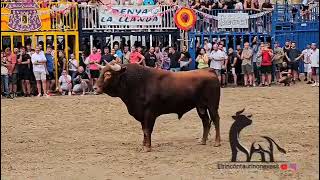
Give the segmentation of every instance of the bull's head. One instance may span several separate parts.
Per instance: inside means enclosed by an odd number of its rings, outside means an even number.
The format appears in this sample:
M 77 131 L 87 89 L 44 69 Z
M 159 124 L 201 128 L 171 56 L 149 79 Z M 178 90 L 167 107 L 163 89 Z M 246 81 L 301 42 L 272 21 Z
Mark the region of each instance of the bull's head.
M 119 88 L 120 80 L 120 76 L 126 71 L 126 67 L 125 66 L 121 66 L 117 64 L 108 64 L 105 66 L 97 65 L 100 67 L 101 71 L 100 70 L 100 75 L 94 86 L 94 89 L 97 94 L 106 93 L 111 96 L 119 96 L 117 95 L 117 91 Z
M 252 116 L 251 114 L 247 115 L 243 115 L 242 113 L 243 113 L 245 109 L 241 109 L 243 110 L 238 111 L 235 116 L 232 116 L 232 117 L 236 122 L 237 120 L 239 124 L 240 123 L 246 126 L 250 125 L 252 124 L 252 120 L 250 119 Z

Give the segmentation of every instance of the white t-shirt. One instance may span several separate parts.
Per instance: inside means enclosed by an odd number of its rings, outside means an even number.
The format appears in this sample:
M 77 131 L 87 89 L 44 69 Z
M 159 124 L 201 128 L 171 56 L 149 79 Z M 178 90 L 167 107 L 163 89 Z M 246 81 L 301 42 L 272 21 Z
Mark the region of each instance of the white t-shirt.
M 210 55 L 209 57 L 211 60 L 210 64 L 210 68 L 217 69 L 219 70 L 222 69 L 222 64 L 223 66 L 224 61 L 226 58 L 226 53 L 220 50 L 216 51 L 213 50 Z
M 302 52 L 304 59 L 304 63 L 305 63 L 309 64 L 310 62 L 311 49 L 304 49 Z
M 33 71 L 36 72 L 46 72 L 46 69 L 45 64 L 36 65 L 34 64 L 36 61 L 39 62 L 46 62 L 46 58 L 44 54 L 40 52 L 39 54 L 36 53 L 32 54 L 31 59 L 31 60 L 33 64 Z
M 72 71 L 77 71 L 78 65 L 78 61 L 75 59 L 72 60 L 71 58 L 69 61 L 69 70 Z
M 70 83 L 71 81 L 71 76 L 70 75 L 64 76 L 63 75 L 59 77 L 59 83 L 61 83 L 61 86 L 67 86 L 69 81 Z
M 311 62 L 311 67 L 319 67 L 319 49 L 318 48 L 315 50 L 311 50 L 310 58 Z

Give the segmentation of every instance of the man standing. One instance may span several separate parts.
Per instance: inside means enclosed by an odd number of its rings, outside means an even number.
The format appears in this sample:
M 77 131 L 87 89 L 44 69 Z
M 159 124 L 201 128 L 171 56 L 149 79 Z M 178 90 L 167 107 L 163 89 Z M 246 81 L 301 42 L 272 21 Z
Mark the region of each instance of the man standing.
M 95 63 L 100 64 L 101 60 L 101 54 L 97 52 L 97 48 L 95 47 L 93 47 L 92 52 L 89 57 L 89 67 L 91 78 L 91 86 L 92 88 L 100 74 L 99 67 Z
M 52 50 L 51 46 L 48 45 L 46 51 L 45 56 L 47 61 L 46 65 L 48 73 L 46 78 L 47 80 L 47 94 L 50 94 L 51 90 L 53 90 L 53 88 L 55 84 L 54 66 L 54 57 L 52 55 Z
M 146 66 L 151 67 L 153 67 L 154 68 L 156 64 L 157 60 L 155 53 L 154 55 L 155 49 L 152 47 L 150 47 L 149 52 L 148 51 L 145 55 L 145 60 Z
M 130 57 L 129 61 L 130 59 L 130 63 L 135 63 L 140 65 L 144 65 L 144 63 L 145 57 L 139 52 L 138 51 L 134 45 L 131 49 Z
M 209 56 L 210 61 L 211 60 L 210 64 L 210 68 L 214 69 L 219 79 L 220 84 L 221 82 L 221 73 L 222 65 L 225 59 L 225 56 L 223 52 L 218 49 L 218 45 L 216 44 L 213 45 L 213 50 Z
M 40 50 L 39 46 L 36 46 L 35 52 L 36 53 L 32 54 L 31 59 L 33 66 L 33 72 L 37 83 L 38 97 L 42 96 L 41 95 L 41 84 L 42 82 L 43 94 L 44 92 L 43 96 L 48 97 L 46 87 L 46 56 L 45 58 L 44 53 L 41 53 Z
M 283 61 L 284 53 L 282 48 L 280 47 L 278 42 L 275 42 L 274 45 L 274 51 L 273 64 L 273 68 L 274 66 L 273 71 L 274 81 L 278 83 L 278 82 L 280 79 L 280 69 L 282 65 Z
M 103 65 L 103 67 L 106 63 L 107 62 L 108 62 L 107 58 L 108 60 L 110 56 L 109 52 L 110 53 L 109 47 L 105 47 L 104 49 L 104 53 L 101 58 L 101 65 Z
M 119 50 L 119 45 L 117 44 L 115 44 L 114 47 L 115 52 L 118 58 L 119 57 L 121 59 L 123 55 L 122 51 L 121 50 L 120 48 Z
M 122 64 L 129 64 L 130 62 L 130 55 L 129 46 L 125 46 L 124 48 L 122 60 Z
M 26 53 L 26 49 L 25 47 L 21 47 L 20 52 L 21 50 L 21 55 L 18 61 L 20 67 L 19 68 L 19 75 L 21 79 L 22 85 L 22 89 L 25 97 L 31 97 L 30 81 L 32 73 L 30 66 L 31 66 L 31 59 L 30 55 Z
M 170 66 L 170 71 L 176 72 L 180 71 L 180 67 L 179 60 L 181 56 L 182 55 L 178 52 L 177 52 L 175 47 L 170 47 L 169 50 Z
M 304 61 L 304 71 L 305 77 L 304 81 L 308 81 L 307 84 L 312 84 L 311 79 L 312 74 L 311 65 L 310 57 L 312 49 L 311 51 L 311 46 L 309 43 L 306 48 L 302 51 L 302 55 L 304 60 L 303 63 Z
M 183 46 L 180 59 L 179 59 L 181 71 L 188 71 L 189 69 L 189 64 L 190 64 L 192 60 L 190 54 L 187 50 L 187 46 Z
M 16 68 L 17 61 L 17 57 L 16 53 L 17 53 L 17 49 L 15 47 L 15 52 L 13 53 L 12 53 L 10 48 L 6 48 L 5 52 L 8 63 L 9 66 L 7 66 L 8 70 L 9 80 L 9 90 L 11 94 L 12 92 L 12 97 L 14 97 L 16 96 L 17 86 L 17 66 Z
M 293 42 L 291 44 L 291 49 L 285 53 L 285 55 L 288 60 L 288 66 L 291 71 L 292 71 L 293 75 L 293 82 L 295 82 L 298 77 L 299 70 L 298 72 L 299 65 L 299 61 L 298 61 L 300 58 L 301 52 L 297 49 L 296 48 L 296 44 L 297 43 Z
M 315 87 L 319 87 L 319 50 L 316 45 L 316 43 L 312 43 L 311 46 L 311 51 L 310 56 L 312 72 L 313 78 L 315 82 L 312 86 Z
M 163 54 L 160 50 L 160 47 L 156 46 L 158 47 L 155 47 L 155 53 L 154 54 L 156 55 L 157 59 L 157 63 L 160 64 L 161 64 L 161 60 L 163 59 Z
M 225 58 L 223 62 L 222 63 L 221 75 L 222 87 L 227 84 L 227 76 L 226 69 L 227 71 L 228 58 L 227 54 L 224 50 L 224 46 L 222 42 L 224 41 L 221 41 L 218 46 L 218 48 L 221 52 L 222 50 L 222 53 Z
M 249 81 L 249 85 L 252 86 L 253 86 L 253 82 L 252 71 L 253 73 L 252 60 L 253 52 L 249 47 L 249 43 L 247 42 L 244 43 L 244 48 L 241 55 L 242 63 L 242 71 L 244 75 L 244 85 L 247 86 L 248 86 L 248 79 Z

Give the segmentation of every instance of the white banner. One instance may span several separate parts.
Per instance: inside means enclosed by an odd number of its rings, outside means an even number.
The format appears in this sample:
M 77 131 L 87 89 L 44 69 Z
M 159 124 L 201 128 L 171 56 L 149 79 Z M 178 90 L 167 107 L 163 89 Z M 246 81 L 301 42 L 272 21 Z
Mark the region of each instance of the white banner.
M 248 13 L 218 13 L 218 28 L 249 28 L 249 24 L 248 23 L 249 17 Z
M 143 25 L 160 25 L 161 23 L 162 18 L 160 14 L 161 10 L 159 6 L 113 6 L 106 9 L 102 8 L 99 8 L 99 24 L 102 25 L 128 25 L 132 26 Z

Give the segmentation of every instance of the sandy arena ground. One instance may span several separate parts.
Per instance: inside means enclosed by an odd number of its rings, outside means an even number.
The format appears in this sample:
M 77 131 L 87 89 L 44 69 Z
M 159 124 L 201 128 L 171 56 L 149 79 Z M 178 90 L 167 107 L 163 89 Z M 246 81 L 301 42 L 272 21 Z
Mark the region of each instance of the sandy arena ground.
M 173 179 L 188 179 L 192 180 L 215 179 L 308 179 L 319 179 L 319 153 L 319 129 L 319 89 L 302 84 L 291 87 L 252 88 L 226 88 L 222 90 L 221 103 L 220 107 L 222 147 L 213 147 L 214 130 L 211 131 L 208 144 L 204 146 L 197 143 L 202 135 L 202 124 L 194 109 L 188 113 L 180 120 L 173 114 L 158 117 L 153 135 L 153 153 L 141 153 L 142 132 L 140 124 L 129 115 L 125 106 L 119 98 L 112 98 L 106 95 L 94 96 L 85 96 L 38 98 L 19 98 L 12 100 L 1 100 L 1 179 L 5 180 L 30 179 L 65 179 L 69 180 L 78 179 L 156 179 L 160 180 Z M 247 108 L 245 112 L 253 114 L 253 124 L 245 129 L 241 135 L 241 142 L 248 148 L 255 139 L 262 135 L 270 136 L 282 147 L 287 150 L 287 154 L 282 154 L 275 149 L 275 160 L 288 161 L 298 164 L 298 172 L 275 170 L 237 169 L 229 170 L 217 169 L 217 161 L 230 161 L 231 153 L 228 138 L 229 129 L 234 120 L 230 117 L 243 107 Z

